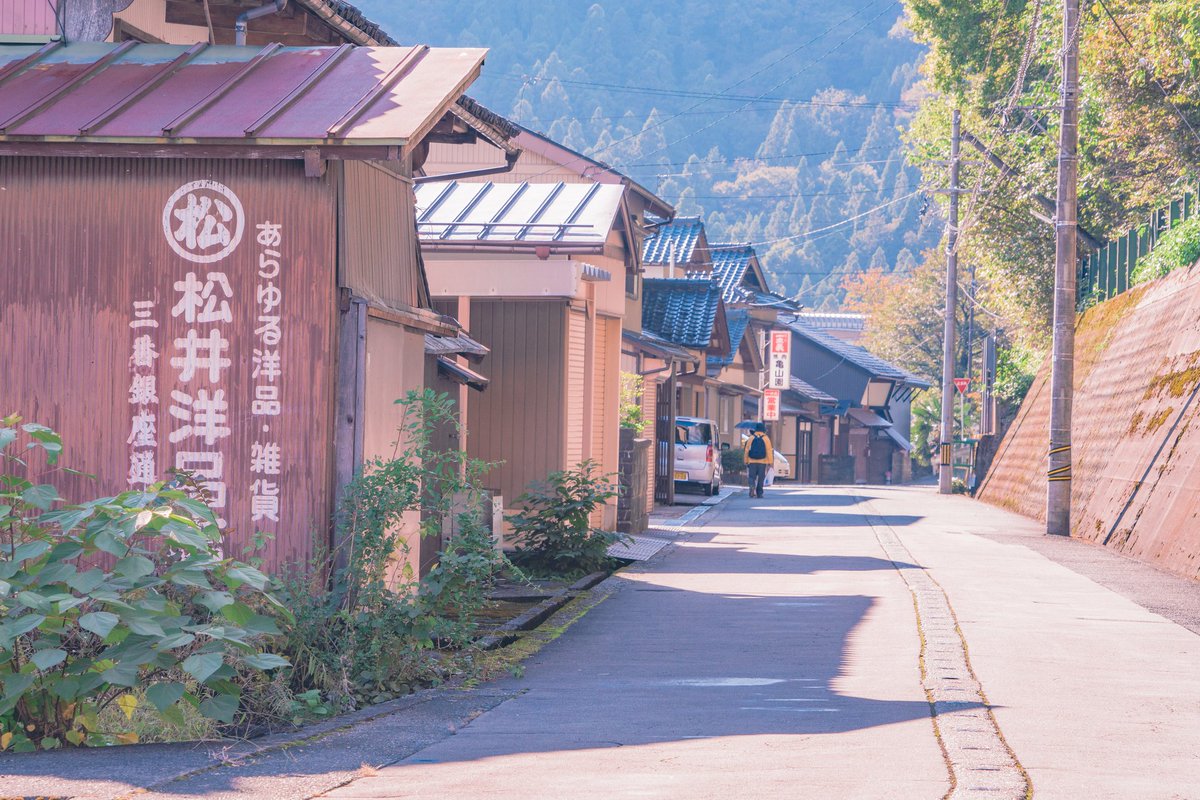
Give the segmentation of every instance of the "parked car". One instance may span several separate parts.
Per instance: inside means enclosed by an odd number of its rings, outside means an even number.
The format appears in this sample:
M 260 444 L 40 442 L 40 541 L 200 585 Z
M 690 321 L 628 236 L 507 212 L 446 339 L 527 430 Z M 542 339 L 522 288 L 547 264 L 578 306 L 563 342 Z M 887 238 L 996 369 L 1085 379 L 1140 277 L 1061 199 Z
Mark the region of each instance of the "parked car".
M 787 457 L 783 455 L 777 450 L 774 451 L 773 466 L 775 479 L 790 479 L 792 476 L 791 467 Z
M 675 464 L 674 479 L 677 487 L 681 485 L 696 485 L 708 496 L 715 495 L 719 491 L 721 483 L 721 469 L 719 455 L 719 436 L 717 426 L 713 420 L 693 417 L 677 417 L 675 429 Z

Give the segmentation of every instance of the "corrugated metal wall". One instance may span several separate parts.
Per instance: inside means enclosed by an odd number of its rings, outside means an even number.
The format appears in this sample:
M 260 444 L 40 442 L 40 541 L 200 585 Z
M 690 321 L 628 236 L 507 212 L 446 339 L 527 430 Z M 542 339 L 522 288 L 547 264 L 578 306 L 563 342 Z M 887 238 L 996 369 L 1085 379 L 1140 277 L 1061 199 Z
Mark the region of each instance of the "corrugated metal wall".
M 505 462 L 486 474 L 485 486 L 503 495 L 506 504 L 510 504 L 534 480 L 544 479 L 549 473 L 563 468 L 565 325 L 564 304 L 560 301 L 471 301 L 471 335 L 492 350 L 485 363 L 491 383 L 485 392 L 471 394 L 468 405 L 468 451 L 471 457 L 491 462 Z
M 586 369 L 587 360 L 586 313 L 578 309 L 570 309 L 567 313 L 567 333 L 565 407 L 565 464 L 570 465 L 578 464 L 584 457 Z
M 339 243 L 342 253 L 342 284 L 368 300 L 388 306 L 418 306 L 420 297 L 418 283 L 420 272 L 416 261 L 415 236 L 415 199 L 410 181 L 389 171 L 366 162 L 345 161 L 343 165 L 342 213 Z
M 645 379 L 642 403 L 643 420 L 647 423 L 642 436 L 653 441 L 655 436 L 656 405 L 661 384 L 650 377 Z M 654 456 L 653 445 L 648 463 L 647 498 L 647 508 L 653 511 L 655 500 L 654 495 L 656 480 L 656 465 L 657 460 Z
M 53 35 L 57 31 L 55 13 L 56 0 L 4 0 L 0 5 L 0 34 L 33 35 Z
M 0 338 L 5 352 L 0 374 L 0 407 L 61 431 L 66 444 L 64 465 L 97 475 L 95 482 L 56 475 L 66 497 L 80 501 L 128 489 L 133 466 L 159 477 L 175 465 L 208 472 L 229 532 L 226 552 L 240 556 L 256 529 L 275 535 L 264 554 L 269 567 L 309 558 L 313 536 L 325 536 L 329 519 L 334 288 L 334 201 L 328 180 L 307 179 L 299 162 L 159 159 L 17 158 L 0 158 Z M 203 214 L 189 241 L 183 220 L 200 197 L 209 199 L 214 232 L 225 224 L 234 247 L 203 241 Z M 268 221 L 278 225 L 278 243 L 255 227 Z M 187 189 L 195 181 L 216 181 L 227 194 L 216 193 L 211 184 Z M 214 202 L 221 199 L 231 204 L 223 220 Z M 206 264 L 183 255 L 212 257 Z
M 600 462 L 603 474 L 615 476 L 619 470 L 619 416 L 620 340 L 621 318 L 598 317 L 596 321 L 593 389 L 592 446 L 592 458 Z M 597 524 L 606 530 L 615 530 L 616 524 L 617 503 L 615 499 L 607 504 Z
M 422 168 L 426 175 L 436 175 L 504 164 L 503 154 L 496 147 L 481 141 L 471 145 L 443 144 L 435 143 L 430 145 L 429 154 Z M 533 183 L 594 183 L 594 180 L 581 176 L 578 172 L 584 165 L 578 165 L 576 169 L 568 169 L 539 154 L 526 150 L 521 155 L 515 167 L 511 171 L 465 180 L 478 182 L 515 183 L 527 181 Z

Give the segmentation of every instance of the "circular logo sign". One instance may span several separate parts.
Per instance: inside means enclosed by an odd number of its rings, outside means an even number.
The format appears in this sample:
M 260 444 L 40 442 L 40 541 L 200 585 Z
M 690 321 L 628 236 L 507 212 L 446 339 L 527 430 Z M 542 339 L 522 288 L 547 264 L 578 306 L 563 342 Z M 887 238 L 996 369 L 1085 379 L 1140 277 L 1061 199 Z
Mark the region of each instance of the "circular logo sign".
M 162 221 L 165 236 L 172 249 L 185 259 L 198 263 L 212 263 L 227 257 L 240 244 L 245 224 L 243 209 L 237 196 L 225 185 L 211 180 L 199 180 L 182 185 L 172 194 L 164 206 Z

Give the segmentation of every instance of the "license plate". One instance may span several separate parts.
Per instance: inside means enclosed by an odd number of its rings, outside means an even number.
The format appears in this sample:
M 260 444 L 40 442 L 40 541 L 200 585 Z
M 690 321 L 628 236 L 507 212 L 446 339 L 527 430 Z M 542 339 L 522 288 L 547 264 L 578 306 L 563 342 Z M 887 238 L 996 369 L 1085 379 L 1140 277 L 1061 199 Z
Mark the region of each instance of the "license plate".
M 674 476 L 674 480 L 681 480 L 686 481 L 688 478 L 688 473 L 684 471 L 675 471 Z

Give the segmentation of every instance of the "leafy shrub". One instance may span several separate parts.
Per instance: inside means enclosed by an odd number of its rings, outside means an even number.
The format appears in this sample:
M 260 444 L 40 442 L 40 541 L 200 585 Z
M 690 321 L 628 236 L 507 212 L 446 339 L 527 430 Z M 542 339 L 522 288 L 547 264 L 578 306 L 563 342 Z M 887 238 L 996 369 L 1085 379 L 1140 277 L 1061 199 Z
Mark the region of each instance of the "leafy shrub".
M 1195 217 L 1179 224 L 1162 234 L 1153 250 L 1143 258 L 1139 259 L 1130 278 L 1131 286 L 1162 277 L 1177 268 L 1190 266 L 1200 259 L 1200 217 Z
M 643 433 L 647 425 L 642 405 L 644 390 L 644 378 L 638 374 L 622 372 L 620 378 L 619 409 L 619 422 L 621 427 L 634 430 L 639 436 Z
M 315 689 L 339 711 L 389 699 L 442 679 L 445 657 L 470 646 L 475 632 L 474 616 L 482 607 L 497 573 L 510 566 L 483 525 L 485 498 L 479 484 L 488 465 L 468 458 L 460 451 L 439 451 L 432 445 L 433 433 L 443 425 L 457 426 L 453 402 L 446 394 L 413 391 L 397 402 L 404 411 L 391 457 L 371 460 L 347 488 L 338 513 L 339 548 L 317 556 L 306 570 L 284 577 L 283 599 L 295 613 L 295 623 L 286 628 L 278 646 L 293 662 L 288 682 L 298 698 Z M 420 516 L 420 536 L 449 536 L 428 575 L 419 581 L 409 561 L 409 544 L 399 531 L 405 515 Z
M 12 416 L 0 421 L 0 606 L 5 621 L 0 626 L 0 748 L 22 751 L 71 745 L 102 745 L 138 741 L 131 724 L 135 710 L 147 703 L 164 723 L 183 725 L 185 703 L 205 717 L 231 724 L 239 713 L 243 681 L 289 662 L 258 647 L 262 637 L 278 633 L 274 617 L 287 612 L 267 591 L 267 578 L 254 567 L 222 556 L 216 517 L 203 501 L 190 496 L 184 475 L 148 488 L 51 510 L 61 499 L 55 485 L 31 481 L 32 467 L 14 452 L 25 439 L 25 450 L 40 449 L 51 472 L 63 448 L 55 432 Z M 103 731 L 99 715 L 115 704 L 129 724 L 124 732 Z
M 744 452 L 741 447 L 731 447 L 721 452 L 721 464 L 723 474 L 732 475 L 738 475 L 744 472 L 746 467 L 745 463 Z
M 609 563 L 607 549 L 624 538 L 618 534 L 591 529 L 590 519 L 594 511 L 618 494 L 613 483 L 597 473 L 598 465 L 589 460 L 570 470 L 552 473 L 545 481 L 534 483 L 514 503 L 520 510 L 506 518 L 512 527 L 520 565 L 542 574 L 568 576 L 587 574 L 601 569 Z

